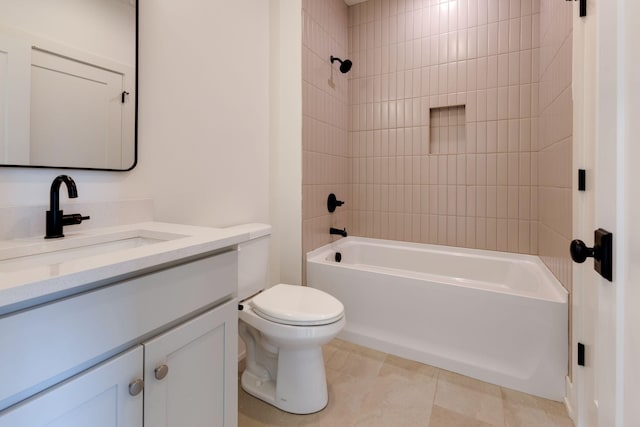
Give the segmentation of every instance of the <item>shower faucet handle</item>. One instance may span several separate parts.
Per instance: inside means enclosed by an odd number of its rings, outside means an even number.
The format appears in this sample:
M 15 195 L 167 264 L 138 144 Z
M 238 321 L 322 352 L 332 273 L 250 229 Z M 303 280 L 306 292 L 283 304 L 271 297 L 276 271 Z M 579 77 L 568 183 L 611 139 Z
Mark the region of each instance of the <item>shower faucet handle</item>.
M 342 206 L 344 203 L 344 201 L 337 200 L 337 198 L 334 193 L 330 193 L 327 200 L 327 205 L 328 211 L 332 213 L 333 212 L 335 211 L 336 207 Z

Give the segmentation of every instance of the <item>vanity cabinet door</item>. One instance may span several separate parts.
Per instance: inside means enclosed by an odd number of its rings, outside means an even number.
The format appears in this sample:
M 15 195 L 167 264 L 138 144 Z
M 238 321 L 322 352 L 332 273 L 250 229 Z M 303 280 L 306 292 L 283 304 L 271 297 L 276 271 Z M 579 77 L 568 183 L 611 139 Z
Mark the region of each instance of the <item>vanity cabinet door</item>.
M 145 343 L 145 407 L 144 411 L 145 425 L 152 427 L 215 427 L 237 427 L 237 301 L 233 300 L 225 304 L 207 312 Z
M 141 345 L 99 365 L 0 413 L 0 427 L 143 427 L 143 393 L 132 387 L 135 396 L 130 395 L 130 384 L 143 378 L 143 350 Z M 46 363 L 46 355 L 43 355 L 42 363 Z

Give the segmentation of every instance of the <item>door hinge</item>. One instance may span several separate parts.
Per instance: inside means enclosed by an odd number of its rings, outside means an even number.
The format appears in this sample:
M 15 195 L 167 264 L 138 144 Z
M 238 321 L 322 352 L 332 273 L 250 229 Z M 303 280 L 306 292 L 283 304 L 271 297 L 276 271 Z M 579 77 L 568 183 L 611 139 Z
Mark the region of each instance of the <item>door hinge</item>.
M 586 191 L 586 173 L 585 169 L 578 169 L 578 191 Z
M 587 0 L 576 0 L 574 1 L 579 1 L 579 16 L 581 17 L 585 17 L 587 13 L 586 14 L 587 4 Z M 568 1 L 573 1 L 571 0 L 565 0 Z
M 580 366 L 585 366 L 585 345 L 579 342 L 577 344 L 577 364 Z

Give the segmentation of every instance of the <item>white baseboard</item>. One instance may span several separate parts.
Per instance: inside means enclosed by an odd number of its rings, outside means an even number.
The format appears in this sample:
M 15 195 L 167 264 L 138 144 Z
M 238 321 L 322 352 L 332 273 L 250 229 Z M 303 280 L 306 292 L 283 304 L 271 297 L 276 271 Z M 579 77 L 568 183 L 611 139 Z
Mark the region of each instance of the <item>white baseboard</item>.
M 564 399 L 564 403 L 568 414 L 571 419 L 576 423 L 577 419 L 576 420 L 577 415 L 575 412 L 575 405 L 576 399 L 574 386 L 568 375 L 565 379 L 566 395 Z

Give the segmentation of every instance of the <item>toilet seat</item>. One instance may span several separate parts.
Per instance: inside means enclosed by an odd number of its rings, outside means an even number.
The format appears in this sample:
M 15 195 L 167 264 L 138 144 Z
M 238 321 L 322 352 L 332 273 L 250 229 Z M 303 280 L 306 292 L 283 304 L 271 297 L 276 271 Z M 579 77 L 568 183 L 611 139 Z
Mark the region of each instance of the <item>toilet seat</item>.
M 344 315 L 344 307 L 342 303 L 331 295 L 317 289 L 304 286 L 278 284 L 260 293 L 251 299 L 250 306 L 257 315 L 271 321 L 282 324 L 300 326 L 315 326 L 331 324 L 341 319 Z

